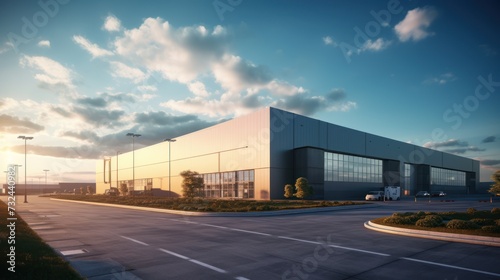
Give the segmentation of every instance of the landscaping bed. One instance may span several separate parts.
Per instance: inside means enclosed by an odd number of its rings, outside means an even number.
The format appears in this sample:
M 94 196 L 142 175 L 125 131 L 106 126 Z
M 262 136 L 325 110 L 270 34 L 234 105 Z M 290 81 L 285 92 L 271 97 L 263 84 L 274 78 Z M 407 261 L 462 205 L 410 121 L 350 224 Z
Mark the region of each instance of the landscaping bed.
M 394 213 L 388 217 L 384 217 L 373 220 L 370 222 L 383 225 L 403 228 L 441 232 L 485 236 L 500 237 L 500 208 L 494 208 L 490 210 L 486 210 L 480 211 L 473 208 L 469 208 L 464 212 L 416 212 Z
M 52 198 L 115 204 L 136 206 L 157 208 L 175 210 L 209 212 L 244 212 L 267 211 L 308 208 L 341 206 L 352 205 L 361 205 L 366 203 L 362 202 L 342 201 L 344 202 L 332 201 L 293 200 L 275 200 L 265 201 L 234 199 L 216 199 L 194 198 L 172 198 L 145 196 L 116 196 L 94 195 L 53 195 Z

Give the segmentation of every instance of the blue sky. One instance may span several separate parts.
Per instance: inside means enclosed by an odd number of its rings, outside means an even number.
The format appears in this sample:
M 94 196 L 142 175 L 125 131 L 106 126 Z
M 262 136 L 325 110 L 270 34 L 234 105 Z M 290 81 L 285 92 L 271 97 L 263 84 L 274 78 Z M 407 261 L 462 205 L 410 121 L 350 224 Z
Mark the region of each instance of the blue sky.
M 48 181 L 94 181 L 95 159 L 130 150 L 130 139 L 124 135 L 130 132 L 143 134 L 137 141 L 137 148 L 200 129 L 269 105 L 347 127 L 476 159 L 481 161 L 481 181 L 488 181 L 492 171 L 500 169 L 500 67 L 499 4 L 495 1 L 265 1 L 234 0 L 198 1 L 106 1 L 42 0 L 38 1 L 3 1 L 0 5 L 0 163 L 3 167 L 10 163 L 24 164 L 24 143 L 17 135 L 34 136 L 28 143 L 28 181 L 38 182 L 44 175 L 43 169 L 50 169 Z

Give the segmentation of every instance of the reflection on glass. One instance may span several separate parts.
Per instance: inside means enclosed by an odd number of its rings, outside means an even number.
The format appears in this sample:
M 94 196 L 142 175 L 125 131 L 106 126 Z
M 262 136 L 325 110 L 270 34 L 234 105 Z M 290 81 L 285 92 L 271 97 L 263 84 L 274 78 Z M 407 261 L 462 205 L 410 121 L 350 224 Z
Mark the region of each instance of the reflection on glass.
M 382 162 L 381 160 L 342 154 L 325 152 L 324 159 L 324 167 L 325 171 L 324 176 L 325 181 L 334 181 L 355 182 L 382 183 Z
M 466 172 L 445 169 L 433 167 L 431 167 L 431 185 L 438 185 L 461 186 L 466 186 Z

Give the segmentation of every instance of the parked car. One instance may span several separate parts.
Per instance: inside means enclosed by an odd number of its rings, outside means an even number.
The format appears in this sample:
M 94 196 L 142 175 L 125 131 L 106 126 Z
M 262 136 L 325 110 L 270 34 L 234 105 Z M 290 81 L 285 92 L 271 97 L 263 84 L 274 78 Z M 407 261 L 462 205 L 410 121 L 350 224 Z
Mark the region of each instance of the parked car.
M 382 191 L 371 191 L 365 196 L 365 200 L 383 200 L 384 194 L 384 192 Z
M 426 191 L 420 191 L 414 196 L 417 197 L 430 197 L 430 193 Z
M 446 193 L 442 191 L 433 191 L 435 192 L 431 192 L 431 196 L 434 197 L 442 197 L 446 196 Z
M 118 189 L 116 188 L 112 188 L 110 189 L 106 189 L 104 194 L 106 195 L 113 196 L 118 196 L 119 194 Z

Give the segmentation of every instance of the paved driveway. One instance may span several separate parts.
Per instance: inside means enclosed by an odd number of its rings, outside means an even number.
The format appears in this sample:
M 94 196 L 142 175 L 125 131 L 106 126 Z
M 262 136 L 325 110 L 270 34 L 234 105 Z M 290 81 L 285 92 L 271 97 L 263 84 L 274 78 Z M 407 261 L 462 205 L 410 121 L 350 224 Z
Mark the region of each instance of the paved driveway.
M 66 257 L 80 273 L 90 279 L 304 279 L 500 279 L 500 251 L 498 247 L 492 247 L 391 235 L 364 229 L 363 222 L 398 211 L 446 211 L 451 210 L 464 211 L 469 207 L 488 209 L 500 205 L 468 200 L 449 202 L 433 202 L 408 200 L 389 202 L 376 202 L 379 207 L 271 217 L 187 217 L 177 215 L 55 201 L 45 198 L 29 197 L 29 204 L 17 204 L 18 212 L 45 241 Z

